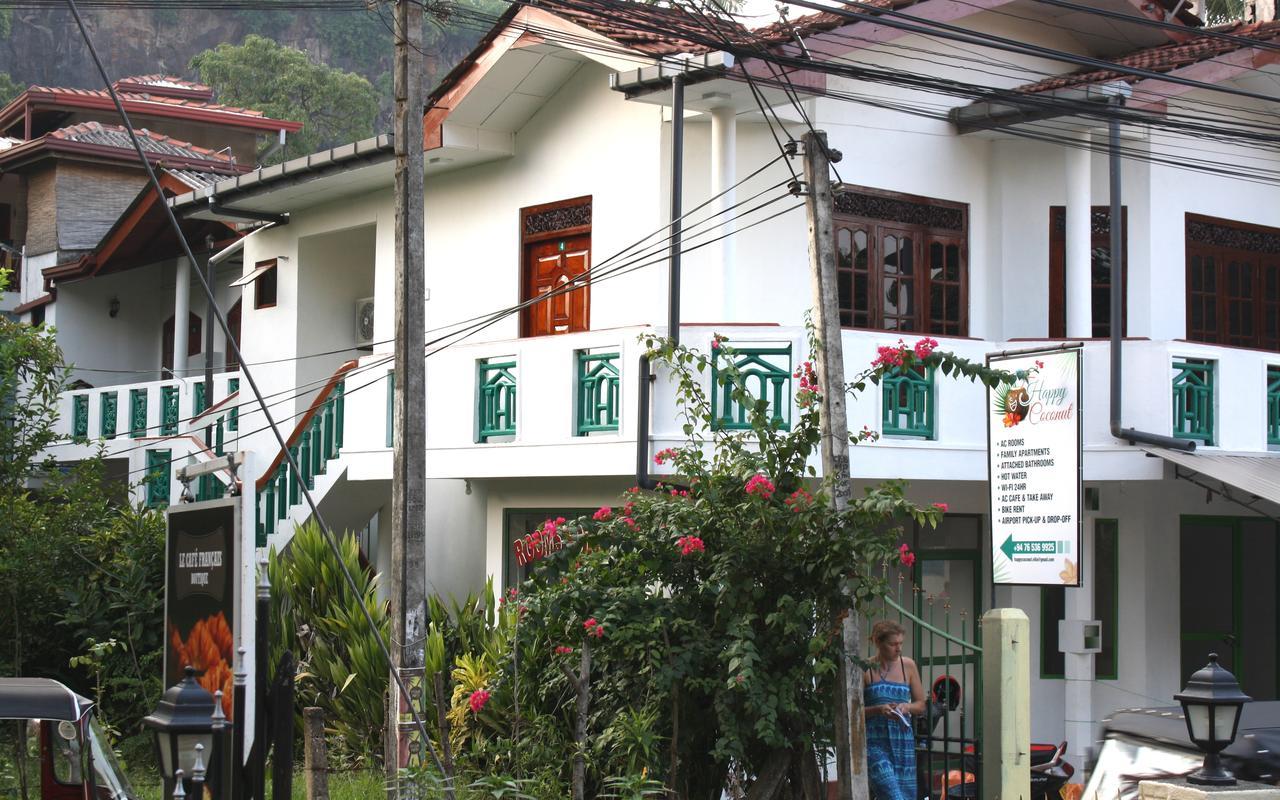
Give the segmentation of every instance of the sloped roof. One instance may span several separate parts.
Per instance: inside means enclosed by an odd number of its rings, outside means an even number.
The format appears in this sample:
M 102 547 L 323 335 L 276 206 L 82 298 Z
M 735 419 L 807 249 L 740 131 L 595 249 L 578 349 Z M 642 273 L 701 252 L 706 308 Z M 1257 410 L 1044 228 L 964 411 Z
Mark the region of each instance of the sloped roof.
M 1189 40 L 1136 51 L 1114 60 L 1118 66 L 1165 73 L 1249 47 L 1249 44 L 1214 36 L 1195 35 Z M 1036 93 L 1121 80 L 1131 83 L 1142 79 L 1135 76 L 1113 70 L 1087 70 L 1056 76 L 1023 86 L 1015 91 L 1026 93 Z M 1280 20 L 1263 23 L 1239 23 L 1206 29 L 1215 32 L 1265 42 L 1280 39 Z
M 660 56 L 678 53 L 700 53 L 711 49 L 699 42 L 711 36 L 707 19 L 700 15 L 691 14 L 682 7 L 667 7 L 623 0 L 531 0 L 528 5 L 544 9 L 633 50 L 649 55 Z M 749 31 L 735 20 L 721 16 L 714 21 L 720 35 L 727 35 L 734 40 L 747 40 L 750 36 Z
M 175 76 L 162 74 L 150 74 L 120 78 L 113 83 L 113 87 L 118 92 L 146 93 L 212 101 L 214 97 L 212 87 Z
M 202 160 L 220 163 L 233 168 L 236 162 L 230 154 L 209 149 L 141 128 L 135 130 L 143 150 L 147 152 L 178 157 L 185 159 Z M 108 125 L 95 121 L 90 121 L 52 131 L 47 134 L 48 138 L 123 149 L 133 153 L 133 144 L 125 128 L 117 125 Z

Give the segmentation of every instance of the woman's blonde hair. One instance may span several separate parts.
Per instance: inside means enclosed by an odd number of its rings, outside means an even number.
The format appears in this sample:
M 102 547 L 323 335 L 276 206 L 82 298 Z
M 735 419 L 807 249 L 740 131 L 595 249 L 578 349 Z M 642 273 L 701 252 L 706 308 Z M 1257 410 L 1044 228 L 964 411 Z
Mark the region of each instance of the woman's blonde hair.
M 895 621 L 887 620 L 880 620 L 874 624 L 870 637 L 871 641 L 878 646 L 882 644 L 888 637 L 895 635 L 901 635 L 905 636 L 905 630 L 903 626 Z

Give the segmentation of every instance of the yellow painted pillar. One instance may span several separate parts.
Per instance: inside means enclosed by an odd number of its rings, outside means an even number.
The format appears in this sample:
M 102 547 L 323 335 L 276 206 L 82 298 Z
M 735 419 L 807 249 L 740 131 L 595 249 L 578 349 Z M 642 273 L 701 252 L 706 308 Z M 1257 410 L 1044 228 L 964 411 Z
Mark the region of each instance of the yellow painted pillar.
M 987 612 L 982 618 L 983 676 L 982 778 L 983 800 L 1030 800 L 1030 638 L 1028 617 L 1020 609 L 998 608 Z

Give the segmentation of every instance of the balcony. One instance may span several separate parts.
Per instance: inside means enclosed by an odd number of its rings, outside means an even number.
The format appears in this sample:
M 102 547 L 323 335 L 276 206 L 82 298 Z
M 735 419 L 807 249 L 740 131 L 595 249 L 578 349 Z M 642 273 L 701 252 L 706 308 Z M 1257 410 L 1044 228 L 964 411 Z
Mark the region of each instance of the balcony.
M 652 328 L 628 327 L 555 336 L 465 344 L 448 348 L 427 361 L 427 473 L 430 478 L 485 479 L 592 476 L 626 478 L 634 473 L 639 336 Z M 1263 452 L 1280 446 L 1280 355 L 1177 341 L 1131 340 L 1125 344 L 1123 424 L 1142 430 L 1193 439 L 1200 445 L 1235 452 Z M 854 477 L 986 481 L 986 390 L 979 384 L 921 372 L 902 372 L 868 388 L 847 405 L 850 428 L 882 431 L 882 439 L 851 450 Z M 162 381 L 69 392 L 64 399 L 63 433 L 79 442 L 58 454 L 88 453 L 101 440 L 108 454 L 129 454 L 136 479 L 146 472 L 146 451 L 171 450 L 169 461 L 238 447 L 259 450 L 257 463 L 267 465 L 279 449 L 265 434 L 238 431 L 239 401 L 225 399 L 238 388 L 238 372 L 216 376 L 219 405 L 207 411 L 197 382 Z M 343 377 L 343 398 L 335 424 L 344 427 L 340 466 L 347 481 L 390 480 L 393 382 L 387 353 L 365 357 Z M 805 331 L 800 327 L 716 325 L 684 327 L 681 340 L 709 354 L 713 334 L 724 336 L 754 397 L 767 399 L 775 425 L 786 427 L 797 418 L 792 371 L 808 357 Z M 1089 340 L 1082 348 L 1084 466 L 1087 480 L 1158 479 L 1160 462 L 1109 435 L 1109 343 Z M 654 370 L 649 453 L 686 441 L 671 380 L 661 368 Z M 879 346 L 898 342 L 897 334 L 846 330 L 843 338 L 846 374 L 851 381 L 871 363 Z M 1054 342 L 942 339 L 941 347 L 980 363 L 991 352 L 1058 344 Z M 702 377 L 719 429 L 742 429 L 745 413 L 738 402 L 713 385 L 710 371 Z M 296 490 L 276 475 L 276 503 Z M 325 440 L 309 449 L 332 457 L 336 448 Z

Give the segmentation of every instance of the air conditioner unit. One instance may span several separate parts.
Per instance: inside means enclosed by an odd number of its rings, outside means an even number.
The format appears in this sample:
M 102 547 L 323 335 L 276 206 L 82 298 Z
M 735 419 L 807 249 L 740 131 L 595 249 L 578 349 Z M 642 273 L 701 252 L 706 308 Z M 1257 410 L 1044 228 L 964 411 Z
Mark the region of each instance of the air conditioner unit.
M 361 349 L 372 349 L 374 342 L 374 298 L 370 297 L 356 300 L 355 316 L 356 346 Z

